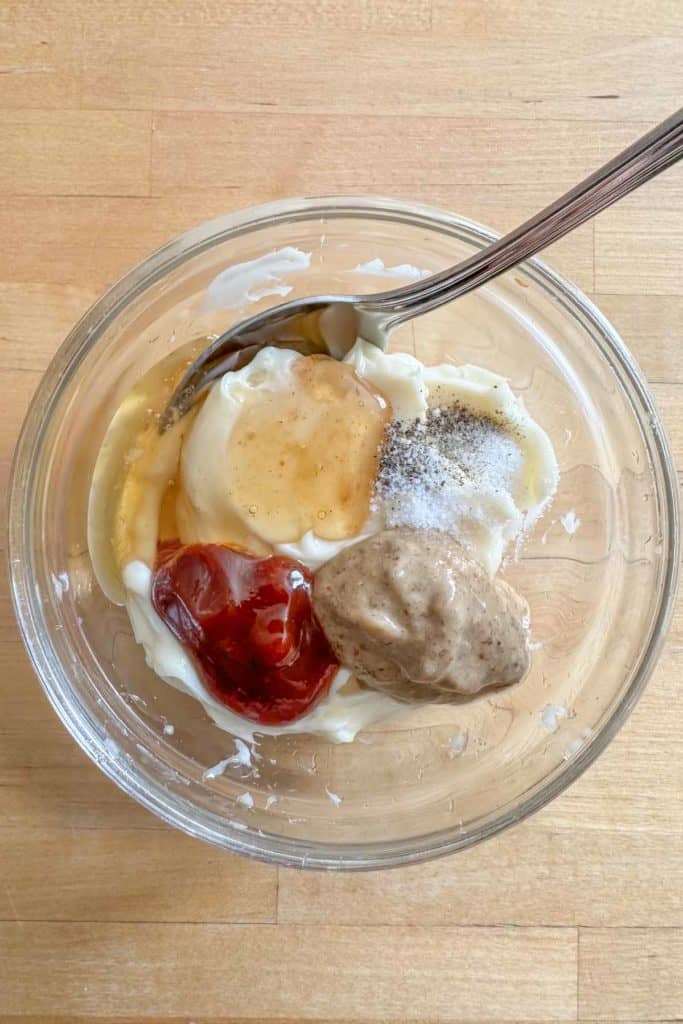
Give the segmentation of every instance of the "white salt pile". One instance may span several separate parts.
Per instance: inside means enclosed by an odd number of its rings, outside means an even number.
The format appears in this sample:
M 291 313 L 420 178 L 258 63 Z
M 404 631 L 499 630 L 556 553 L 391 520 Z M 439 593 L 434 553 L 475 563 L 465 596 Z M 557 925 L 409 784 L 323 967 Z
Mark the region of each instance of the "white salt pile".
M 381 511 L 389 527 L 433 528 L 458 534 L 458 524 L 463 517 L 479 519 L 485 509 L 487 496 L 494 500 L 514 492 L 516 478 L 523 468 L 524 456 L 512 433 L 499 423 L 475 413 L 456 403 L 448 408 L 429 409 L 425 418 L 406 422 L 393 421 L 388 425 L 380 452 L 379 468 L 373 503 L 376 511 Z

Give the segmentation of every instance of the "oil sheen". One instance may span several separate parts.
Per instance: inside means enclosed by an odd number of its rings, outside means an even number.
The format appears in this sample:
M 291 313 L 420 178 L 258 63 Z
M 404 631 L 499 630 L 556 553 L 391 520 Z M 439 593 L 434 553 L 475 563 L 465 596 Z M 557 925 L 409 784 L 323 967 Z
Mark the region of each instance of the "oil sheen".
M 391 409 L 381 393 L 357 375 L 352 366 L 324 357 L 301 358 L 292 353 L 265 350 L 244 372 L 228 375 L 211 392 L 194 425 L 184 449 L 182 483 L 185 496 L 178 506 L 183 541 L 236 543 L 254 551 L 253 537 L 269 545 L 294 542 L 310 531 L 323 540 L 339 540 L 356 536 L 367 520 L 377 468 L 378 452 Z
M 236 504 L 246 510 L 256 532 L 274 542 L 292 542 L 311 529 L 323 539 L 343 539 L 359 532 L 366 521 L 377 468 L 378 451 L 387 419 L 387 407 L 381 396 L 356 376 L 351 367 L 327 358 L 298 359 L 293 365 L 288 388 L 269 394 L 266 400 L 251 402 L 241 414 L 231 439 L 230 454 L 232 495 Z

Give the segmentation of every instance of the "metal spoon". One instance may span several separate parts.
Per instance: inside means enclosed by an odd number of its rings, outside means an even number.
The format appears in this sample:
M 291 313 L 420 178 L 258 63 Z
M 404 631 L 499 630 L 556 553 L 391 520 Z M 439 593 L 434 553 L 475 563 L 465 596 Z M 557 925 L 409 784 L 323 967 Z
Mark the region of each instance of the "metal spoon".
M 452 268 L 405 287 L 370 295 L 320 296 L 289 301 L 237 323 L 217 339 L 196 359 L 179 383 L 160 419 L 160 432 L 184 415 L 212 382 L 227 371 L 244 367 L 266 344 L 298 350 L 304 354 L 323 353 L 342 360 L 360 336 L 384 349 L 390 331 L 397 325 L 448 302 L 476 288 L 537 253 L 676 162 L 683 154 L 683 107 L 568 192 L 508 234 Z

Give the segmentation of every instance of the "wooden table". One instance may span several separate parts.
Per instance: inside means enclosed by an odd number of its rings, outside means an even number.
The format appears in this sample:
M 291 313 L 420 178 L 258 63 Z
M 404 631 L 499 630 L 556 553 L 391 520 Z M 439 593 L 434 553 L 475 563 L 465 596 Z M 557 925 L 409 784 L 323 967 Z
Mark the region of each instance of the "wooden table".
M 108 284 L 150 250 L 185 228 L 220 212 L 279 196 L 312 192 L 372 192 L 416 198 L 451 208 L 500 229 L 508 228 L 681 104 L 681 0 L 259 0 L 2 0 L 0 7 L 0 374 L 0 463 L 5 487 L 17 431 L 39 376 L 69 327 Z M 683 730 L 681 726 L 683 615 L 679 611 L 658 670 L 634 715 L 609 750 L 579 782 L 541 814 L 484 846 L 430 866 L 357 877 L 282 872 L 220 853 L 171 830 L 120 793 L 77 749 L 47 705 L 23 653 L 3 582 L 0 651 L 0 1021 L 274 1021 L 660 1021 L 683 1016 Z M 683 276 L 683 176 L 679 168 L 658 179 L 548 251 L 548 260 L 594 297 L 639 357 L 665 417 L 677 459 L 683 458 Z

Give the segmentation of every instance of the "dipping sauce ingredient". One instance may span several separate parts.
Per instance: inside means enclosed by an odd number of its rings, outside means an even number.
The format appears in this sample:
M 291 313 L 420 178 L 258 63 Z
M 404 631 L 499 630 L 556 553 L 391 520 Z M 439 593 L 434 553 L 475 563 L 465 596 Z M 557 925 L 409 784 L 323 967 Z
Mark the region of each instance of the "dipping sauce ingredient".
M 352 366 L 326 357 L 302 357 L 286 350 L 264 349 L 244 370 L 226 374 L 208 394 L 183 447 L 180 478 L 183 497 L 177 508 L 180 536 L 184 541 L 233 542 L 259 553 L 268 553 L 272 545 L 298 542 L 309 530 L 326 542 L 353 538 L 365 525 L 377 470 L 378 450 L 391 411 L 378 391 L 356 374 Z
M 284 556 L 258 557 L 221 544 L 163 544 L 152 582 L 152 602 L 157 613 L 194 658 L 211 693 L 221 702 L 250 720 L 269 725 L 288 722 L 304 714 L 327 691 L 339 665 L 313 613 L 311 601 L 312 574 L 304 565 Z
M 365 683 L 403 701 L 455 703 L 490 687 L 503 687 L 523 679 L 531 661 L 527 643 L 528 607 L 525 601 L 504 582 L 490 579 L 480 564 L 469 557 L 452 537 L 439 531 L 405 528 L 385 530 L 341 552 L 316 573 L 313 591 L 313 608 L 339 660 Z
M 139 380 L 115 414 L 96 463 L 89 505 L 89 546 L 97 578 L 110 600 L 126 604 L 135 636 L 155 674 L 199 700 L 216 724 L 237 736 L 308 732 L 346 743 L 363 727 L 394 715 L 402 703 L 455 703 L 484 689 L 517 681 L 528 667 L 526 604 L 495 578 L 507 547 L 520 543 L 547 506 L 558 484 L 558 464 L 549 439 L 502 376 L 478 366 L 426 365 L 405 352 L 388 353 L 360 338 L 342 362 L 267 346 L 247 365 L 216 380 L 198 405 L 170 429 L 159 434 L 158 417 L 187 363 L 211 340 L 198 338 L 166 357 Z M 393 562 L 388 537 L 399 552 Z
M 474 489 L 479 496 L 497 496 L 514 491 L 514 482 L 524 466 L 524 456 L 511 431 L 503 425 L 456 402 L 448 408 L 429 408 L 424 417 L 408 421 L 393 421 L 387 426 L 382 446 L 375 494 L 376 504 L 382 509 L 388 526 L 409 526 L 453 531 L 461 517 L 470 513 L 469 496 Z

